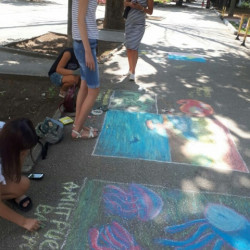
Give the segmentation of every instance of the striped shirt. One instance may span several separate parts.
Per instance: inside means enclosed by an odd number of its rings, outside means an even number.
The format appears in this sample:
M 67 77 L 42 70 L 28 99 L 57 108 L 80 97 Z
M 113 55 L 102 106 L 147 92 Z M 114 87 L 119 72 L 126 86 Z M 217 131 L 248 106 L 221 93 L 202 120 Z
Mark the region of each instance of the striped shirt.
M 88 8 L 87 10 L 85 19 L 87 28 L 88 38 L 89 39 L 98 39 L 98 31 L 96 21 L 96 16 L 97 0 L 88 0 Z M 72 5 L 72 35 L 74 40 L 81 40 L 81 38 L 78 26 L 78 12 L 79 0 L 73 0 Z

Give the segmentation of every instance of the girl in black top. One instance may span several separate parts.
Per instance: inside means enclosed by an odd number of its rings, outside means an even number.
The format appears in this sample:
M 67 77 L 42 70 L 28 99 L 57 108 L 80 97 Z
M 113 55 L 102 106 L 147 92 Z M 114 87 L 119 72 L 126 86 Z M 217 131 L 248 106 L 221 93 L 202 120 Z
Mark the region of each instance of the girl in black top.
M 73 48 L 65 48 L 60 54 L 51 67 L 48 73 L 49 76 L 52 83 L 59 87 L 60 87 L 60 91 L 59 96 L 63 98 L 65 97 L 66 92 L 68 88 L 74 85 L 78 85 L 80 82 L 80 78 L 79 74 L 77 70 L 79 68 L 79 64 L 75 56 Z

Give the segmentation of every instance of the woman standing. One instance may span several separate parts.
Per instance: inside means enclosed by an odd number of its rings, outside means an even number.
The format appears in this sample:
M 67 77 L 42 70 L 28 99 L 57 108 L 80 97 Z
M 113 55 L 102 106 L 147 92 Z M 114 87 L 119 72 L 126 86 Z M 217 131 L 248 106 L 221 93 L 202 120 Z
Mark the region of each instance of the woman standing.
M 76 113 L 75 122 L 73 126 L 72 133 L 72 138 L 76 139 L 80 138 L 84 139 L 95 138 L 98 134 L 98 130 L 91 127 L 84 127 L 84 123 L 88 115 L 92 108 L 99 93 L 99 76 L 97 59 L 96 54 L 97 41 L 98 37 L 98 32 L 95 15 L 97 6 L 97 0 L 73 0 L 72 7 L 72 20 L 73 46 L 75 54 L 80 66 L 81 79 L 81 83 L 79 91 L 77 96 L 76 109 Z
M 34 127 L 31 121 L 27 119 L 18 119 L 7 122 L 0 131 L 0 216 L 3 218 L 15 223 L 20 226 L 30 231 L 34 231 L 40 228 L 40 222 L 35 219 L 25 217 L 17 213 L 6 205 L 2 200 L 11 200 L 21 211 L 29 211 L 32 206 L 32 202 L 30 198 L 25 195 L 30 185 L 30 180 L 26 177 L 21 175 L 21 171 L 24 160 L 30 149 L 35 146 L 38 140 Z
M 151 14 L 153 13 L 153 9 L 154 1 L 152 0 L 125 0 L 124 4 L 125 8 L 127 6 L 131 7 L 131 8 L 128 14 L 125 25 L 125 43 L 127 50 L 127 54 L 129 66 L 129 79 L 132 81 L 136 80 L 135 79 L 135 70 L 138 58 L 138 51 L 140 43 L 145 31 L 145 20 L 146 14 L 152 15 Z

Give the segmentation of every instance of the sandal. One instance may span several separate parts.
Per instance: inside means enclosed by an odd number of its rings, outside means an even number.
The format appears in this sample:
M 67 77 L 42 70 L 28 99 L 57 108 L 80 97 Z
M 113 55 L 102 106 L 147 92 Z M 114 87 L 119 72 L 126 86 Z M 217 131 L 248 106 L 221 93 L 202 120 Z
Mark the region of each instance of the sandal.
M 72 138 L 75 139 L 92 139 L 97 137 L 99 135 L 93 133 L 97 133 L 91 129 L 89 130 L 87 135 L 83 135 L 81 134 L 85 131 L 86 133 L 86 130 L 83 129 L 79 132 L 75 130 L 72 130 L 72 132 L 78 136 Z
M 16 201 L 16 199 L 13 199 L 9 200 L 13 205 L 22 211 L 27 212 L 30 210 L 31 210 L 32 206 L 32 201 L 30 197 L 25 195 L 24 195 L 21 197 L 20 198 L 19 202 Z M 25 203 L 28 202 L 28 205 L 26 206 L 24 206 L 24 202 Z
M 100 131 L 96 128 L 90 127 L 92 126 L 89 127 L 85 126 L 84 125 L 82 129 L 86 131 L 88 131 L 92 130 L 92 132 L 98 132 Z M 72 127 L 75 128 L 75 124 L 73 124 Z

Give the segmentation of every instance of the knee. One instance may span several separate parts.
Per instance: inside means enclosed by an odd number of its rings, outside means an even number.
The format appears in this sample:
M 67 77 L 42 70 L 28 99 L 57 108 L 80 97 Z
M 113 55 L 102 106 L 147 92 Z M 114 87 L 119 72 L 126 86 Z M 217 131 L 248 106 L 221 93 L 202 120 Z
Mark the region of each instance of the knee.
M 83 91 L 87 91 L 88 89 L 88 85 L 87 87 L 86 81 L 81 81 L 80 90 Z
M 80 83 L 80 76 L 74 76 L 74 81 L 76 84 Z

